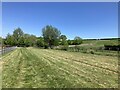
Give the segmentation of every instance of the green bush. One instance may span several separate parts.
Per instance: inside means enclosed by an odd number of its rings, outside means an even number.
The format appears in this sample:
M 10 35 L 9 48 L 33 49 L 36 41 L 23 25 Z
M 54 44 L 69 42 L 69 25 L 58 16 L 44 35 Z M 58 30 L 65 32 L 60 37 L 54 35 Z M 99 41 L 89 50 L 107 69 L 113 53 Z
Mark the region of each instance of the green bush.
M 49 47 L 49 46 L 46 42 L 44 45 L 45 50 L 46 49 L 50 48 Z
M 90 51 L 91 54 L 95 54 L 94 53 L 93 49 L 92 51 Z
M 68 47 L 64 46 L 60 48 L 62 49 L 60 50 L 64 50 L 67 51 L 68 49 Z
M 83 53 L 87 53 L 87 50 L 82 50 L 81 52 Z

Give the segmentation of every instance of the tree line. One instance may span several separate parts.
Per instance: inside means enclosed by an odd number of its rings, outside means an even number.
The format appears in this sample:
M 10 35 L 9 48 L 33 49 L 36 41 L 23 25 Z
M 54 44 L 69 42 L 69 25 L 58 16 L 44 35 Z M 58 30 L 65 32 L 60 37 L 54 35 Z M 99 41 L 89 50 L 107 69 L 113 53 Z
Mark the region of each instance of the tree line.
M 61 30 L 59 30 L 55 27 L 54 27 L 51 25 L 46 25 L 42 30 L 42 36 L 38 37 L 37 37 L 34 35 L 32 35 L 24 33 L 22 29 L 20 28 L 16 28 L 13 32 L 13 34 L 9 34 L 9 32 L 6 37 L 5 39 L 4 37 L 3 41 L 2 39 L 3 45 L 8 46 L 13 46 L 24 47 L 28 47 L 32 46 L 33 48 L 33 46 L 45 48 L 52 48 L 56 46 L 63 45 L 63 46 L 74 45 L 80 45 L 82 43 L 82 39 L 78 36 L 75 37 L 74 40 L 67 40 L 67 36 L 66 35 L 62 35 L 60 31 Z

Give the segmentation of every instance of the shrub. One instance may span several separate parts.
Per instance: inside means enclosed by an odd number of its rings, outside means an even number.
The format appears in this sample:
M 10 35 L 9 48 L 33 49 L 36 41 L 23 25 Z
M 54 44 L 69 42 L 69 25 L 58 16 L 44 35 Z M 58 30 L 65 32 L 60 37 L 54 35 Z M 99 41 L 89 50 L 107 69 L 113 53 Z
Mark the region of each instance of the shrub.
M 92 54 L 94 54 L 94 51 L 92 50 L 89 52 Z
M 119 51 L 120 49 L 120 45 L 104 45 L 104 49 L 106 50 L 110 50 Z
M 46 42 L 44 45 L 45 50 L 46 49 L 50 48 L 49 47 L 49 46 Z
M 60 50 L 64 50 L 67 51 L 68 50 L 68 46 L 64 46 L 60 48 L 62 49 Z
M 82 53 L 87 53 L 87 50 L 83 50 Z
M 76 45 L 75 46 L 75 51 L 78 52 L 80 51 L 80 47 Z

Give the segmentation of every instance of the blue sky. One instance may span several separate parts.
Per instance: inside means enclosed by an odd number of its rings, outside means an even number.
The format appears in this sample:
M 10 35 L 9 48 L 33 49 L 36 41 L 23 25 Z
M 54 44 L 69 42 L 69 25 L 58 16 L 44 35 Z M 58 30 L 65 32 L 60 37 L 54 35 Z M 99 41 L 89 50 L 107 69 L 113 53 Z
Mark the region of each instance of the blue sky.
M 42 34 L 42 28 L 47 25 L 51 25 L 57 28 L 61 31 L 61 33 L 66 35 L 68 38 L 69 39 L 74 39 L 75 36 L 79 36 L 82 38 L 107 38 L 118 37 L 118 6 L 117 2 L 100 2 L 82 2 L 78 3 L 63 2 L 59 3 L 51 2 L 41 2 L 37 3 L 29 2 L 3 2 L 2 5 L 2 34 L 4 38 L 9 32 L 11 35 L 15 28 L 19 27 L 26 33 L 33 34 L 37 36 L 41 36 Z

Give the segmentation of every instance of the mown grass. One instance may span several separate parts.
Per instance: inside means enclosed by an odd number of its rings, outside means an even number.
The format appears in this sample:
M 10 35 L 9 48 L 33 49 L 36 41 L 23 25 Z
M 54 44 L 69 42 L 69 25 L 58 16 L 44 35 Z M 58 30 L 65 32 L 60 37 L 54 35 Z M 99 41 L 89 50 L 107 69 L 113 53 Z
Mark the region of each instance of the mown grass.
M 9 54 L 6 54 L 3 58 L 2 63 L 3 67 L 2 78 L 2 87 L 5 88 L 11 87 L 14 88 L 18 87 L 23 88 L 21 87 L 32 88 L 30 87 L 35 88 L 35 87 L 40 88 L 52 88 L 50 87 L 57 88 L 63 88 L 67 87 L 72 88 L 72 87 L 81 88 L 108 88 L 112 87 L 113 88 L 117 88 L 118 86 L 118 61 L 117 57 L 104 56 L 88 54 L 73 52 L 46 49 L 30 48 L 19 48 Z
M 83 40 L 83 44 L 87 44 L 97 46 L 110 45 L 118 45 L 118 40 L 117 39 L 115 40 Z

